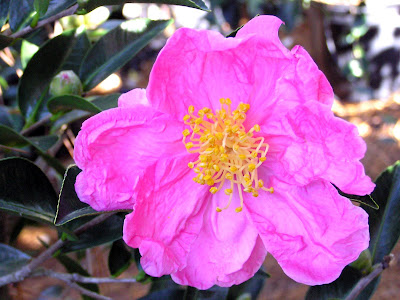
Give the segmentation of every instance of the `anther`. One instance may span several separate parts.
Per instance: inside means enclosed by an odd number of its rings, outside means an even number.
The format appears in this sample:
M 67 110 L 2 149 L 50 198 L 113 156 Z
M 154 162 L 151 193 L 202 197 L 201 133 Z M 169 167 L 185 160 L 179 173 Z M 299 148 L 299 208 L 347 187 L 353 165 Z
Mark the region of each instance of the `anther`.
M 255 170 L 256 168 L 255 164 L 252 163 L 248 165 L 248 170 L 251 172 Z
M 189 149 L 193 148 L 193 146 L 194 146 L 192 142 L 188 142 L 185 146 L 187 150 L 191 150 Z
M 242 211 L 242 207 L 237 207 L 235 210 L 236 213 L 238 213 Z
M 190 131 L 188 129 L 184 129 L 186 130 L 183 130 L 182 135 L 185 137 L 189 135 L 190 135 Z
M 226 195 L 231 195 L 233 191 L 231 190 L 233 189 L 225 189 L 224 191 Z
M 213 194 L 214 194 L 219 190 L 215 187 L 212 187 L 208 190 Z
M 194 105 L 193 107 L 192 105 L 188 107 L 188 110 L 189 114 L 195 113 L 194 112 Z
M 194 167 L 194 163 L 193 162 L 189 162 L 188 165 L 189 168 L 193 169 Z

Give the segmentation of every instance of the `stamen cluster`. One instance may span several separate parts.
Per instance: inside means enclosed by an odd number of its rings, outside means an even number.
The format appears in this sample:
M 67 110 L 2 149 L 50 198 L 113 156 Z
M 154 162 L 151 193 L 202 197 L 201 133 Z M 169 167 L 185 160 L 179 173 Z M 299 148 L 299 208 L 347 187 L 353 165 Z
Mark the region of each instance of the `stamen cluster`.
M 210 108 L 205 107 L 201 109 L 195 115 L 195 109 L 192 105 L 188 109 L 188 114 L 183 117 L 184 122 L 191 128 L 183 131 L 183 142 L 189 153 L 199 153 L 198 160 L 189 163 L 188 167 L 192 169 L 197 175 L 192 179 L 196 182 L 203 185 L 207 184 L 211 187 L 209 191 L 214 194 L 221 190 L 226 180 L 230 181 L 230 187 L 224 190 L 225 194 L 230 197 L 227 206 L 223 208 L 217 207 L 218 212 L 228 208 L 232 200 L 234 187 L 236 184 L 238 190 L 241 206 L 236 208 L 236 212 L 242 211 L 243 205 L 243 197 L 242 192 L 250 193 L 256 198 L 259 194 L 259 190 L 264 190 L 273 193 L 273 188 L 265 188 L 263 180 L 259 179 L 257 170 L 266 159 L 266 155 L 269 147 L 264 141 L 264 137 L 254 137 L 252 133 L 260 131 L 260 127 L 257 123 L 247 133 L 243 124 L 246 118 L 246 113 L 250 108 L 250 104 L 240 103 L 234 111 L 231 110 L 231 100 L 228 98 L 220 98 L 221 108 L 214 113 Z

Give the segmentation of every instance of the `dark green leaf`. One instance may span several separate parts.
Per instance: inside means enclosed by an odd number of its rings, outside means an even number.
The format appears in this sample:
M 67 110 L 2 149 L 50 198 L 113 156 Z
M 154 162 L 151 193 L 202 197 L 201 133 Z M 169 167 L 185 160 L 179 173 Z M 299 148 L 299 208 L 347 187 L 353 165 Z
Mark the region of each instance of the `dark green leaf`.
M 353 288 L 362 277 L 362 274 L 357 270 L 350 267 L 345 267 L 341 274 L 339 278 L 330 284 L 315 286 L 310 287 L 307 293 L 305 300 L 312 300 L 317 299 L 322 300 L 334 298 L 343 298 L 350 293 Z
M 118 240 L 113 243 L 109 254 L 108 261 L 108 266 L 110 273 L 113 277 L 117 277 L 129 267 L 131 262 L 132 256 L 131 252 L 128 251 L 123 240 L 121 239 L 122 240 Z
M 264 285 L 268 274 L 261 270 L 258 272 L 251 278 L 245 282 L 239 285 L 235 285 L 229 288 L 229 292 L 227 298 L 228 300 L 245 299 L 257 299 L 260 292 Z
M 347 194 L 341 191 L 338 187 L 333 184 L 332 184 L 337 190 L 340 195 L 345 197 L 351 200 L 352 201 L 357 202 L 364 205 L 369 207 L 375 210 L 377 210 L 379 209 L 379 205 L 376 203 L 371 195 L 366 195 L 362 196 L 356 195 Z
M 207 290 L 199 290 L 196 298 L 191 298 L 189 299 L 209 300 L 222 300 L 227 298 L 228 294 L 229 288 L 216 286 L 213 286 L 213 287 Z
M 71 31 L 68 31 L 50 40 L 43 45 L 30 60 L 20 80 L 17 97 L 20 110 L 27 121 L 28 125 L 32 124 L 37 118 L 49 85 L 53 77 L 57 74 L 65 59 L 69 55 L 75 40 L 75 30 Z
M 0 29 L 6 22 L 8 17 L 9 7 L 10 0 L 1 0 L 0 3 Z
M 0 144 L 10 147 L 24 147 L 30 145 L 34 147 L 40 156 L 41 155 L 45 160 L 48 164 L 61 174 L 64 174 L 65 169 L 59 161 L 49 155 L 45 152 L 48 148 L 52 142 L 56 142 L 58 138 L 53 136 L 45 137 L 27 138 L 19 134 L 19 133 L 8 127 L 0 124 Z
M 76 38 L 76 42 L 73 47 L 70 54 L 66 59 L 62 67 L 63 70 L 71 70 L 75 72 L 75 74 L 79 74 L 79 69 L 83 59 L 86 54 L 90 48 L 90 43 L 86 30 L 83 30 Z
M 40 19 L 45 19 L 56 14 L 61 12 L 65 10 L 73 5 L 78 1 L 75 0 L 50 0 L 48 8 L 46 14 Z
M 70 241 L 63 247 L 62 251 L 65 252 L 77 251 L 78 250 L 85 249 L 100 245 L 114 241 L 122 238 L 122 230 L 124 219 L 124 217 L 117 215 L 113 215 L 107 219 L 99 224 L 90 228 L 79 236 L 79 241 Z M 84 218 L 81 218 L 67 223 L 67 225 L 76 227 L 74 223 L 79 224 L 82 222 L 78 222 Z
M 5 106 L 0 106 L 0 124 L 3 125 L 10 127 L 13 127 L 13 122 L 8 111 Z
M 139 298 L 139 300 L 161 300 L 159 299 L 168 300 L 172 300 L 183 299 L 183 298 L 185 294 L 185 290 L 178 288 L 171 288 L 173 289 L 169 289 L 159 290 L 155 292 L 149 294 L 143 297 Z
M 376 201 L 380 208 L 379 210 L 374 210 L 367 206 L 362 205 L 369 215 L 370 235 L 370 246 L 369 248 L 372 255 L 372 264 L 382 262 L 384 256 L 390 254 L 400 237 L 400 160 L 386 170 L 377 178 L 375 189 L 371 195 L 374 200 Z
M 1 50 L 9 46 L 14 40 L 14 39 L 7 36 L 3 35 L 0 34 L 0 50 Z
M 94 113 L 98 113 L 102 110 L 94 104 L 81 97 L 73 95 L 63 95 L 61 96 L 54 97 L 49 100 L 47 104 L 49 111 L 54 114 L 61 112 L 69 111 L 73 109 L 77 109 Z
M 0 206 L 2 210 L 12 212 L 28 218 L 52 224 L 54 219 L 57 207 L 57 196 L 51 184 L 43 172 L 37 166 L 25 159 L 19 158 L 8 158 L 0 160 Z
M 226 36 L 227 38 L 230 37 L 235 37 L 238 32 L 243 26 L 243 25 L 237 28 Z
M 67 170 L 64 177 L 58 202 L 57 212 L 55 220 L 55 225 L 59 226 L 77 218 L 102 213 L 96 211 L 86 204 L 80 201 L 76 194 L 74 185 L 76 180 L 77 175 L 82 171 L 75 165 L 71 165 Z
M 23 252 L 12 247 L 4 244 L 0 244 L 0 276 L 3 276 L 11 273 L 17 270 L 26 264 L 31 258 L 31 257 Z
M 35 0 L 11 0 L 9 10 L 9 23 L 12 33 L 20 30 L 31 22 L 32 19 L 35 12 L 33 4 Z
M 201 0 L 147 0 L 149 1 L 143 0 L 137 0 L 139 1 L 133 0 L 129 1 L 125 0 L 90 0 L 86 1 L 82 1 L 78 9 L 78 13 L 84 14 L 100 6 L 107 5 L 121 5 L 128 2 L 141 3 L 148 3 L 167 4 L 178 5 L 190 7 L 199 9 L 209 11 L 205 3 Z
M 46 151 L 50 149 L 59 139 L 59 137 L 55 135 L 46 135 L 44 136 L 31 137 L 27 139 L 30 141 L 30 144 L 35 146 L 43 151 Z
M 87 112 L 81 111 L 75 111 L 75 110 L 65 114 L 56 120 L 51 128 L 51 133 L 55 133 L 58 130 L 65 124 L 69 124 L 78 120 L 89 117 L 91 114 Z M 92 103 L 101 109 L 104 110 L 112 108 L 117 107 L 118 103 L 118 99 L 120 95 L 119 93 L 117 93 L 99 97 L 90 102 Z
M 72 259 L 65 255 L 61 254 L 57 255 L 59 256 L 56 256 L 57 260 L 65 267 L 69 274 L 70 273 L 76 273 L 83 276 L 90 277 L 90 274 L 83 268 L 82 268 L 81 264 Z M 97 284 L 91 284 L 77 283 L 84 288 L 99 294 L 99 288 Z M 87 297 L 83 297 L 83 299 L 91 299 L 93 298 Z
M 134 19 L 122 23 L 117 27 L 106 34 L 89 50 L 82 63 L 79 76 L 83 82 L 84 90 L 87 91 L 93 88 L 115 71 L 122 67 L 131 59 L 157 35 L 165 29 L 168 25 L 172 23 L 172 20 L 160 21 L 153 21 L 149 19 Z
M 48 9 L 49 5 L 49 0 L 34 0 L 34 4 L 33 5 L 36 12 L 41 16 L 45 15 Z

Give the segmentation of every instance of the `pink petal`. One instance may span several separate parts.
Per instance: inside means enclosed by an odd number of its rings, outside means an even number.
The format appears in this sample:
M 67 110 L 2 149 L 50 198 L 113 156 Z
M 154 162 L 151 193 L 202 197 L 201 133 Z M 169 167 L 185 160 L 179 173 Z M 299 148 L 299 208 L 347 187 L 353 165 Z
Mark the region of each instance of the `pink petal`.
M 265 139 L 270 145 L 271 153 L 268 157 L 269 162 L 264 164 L 278 178 L 290 184 L 305 185 L 314 180 L 321 178 L 333 183 L 346 193 L 361 195 L 369 194 L 374 189 L 374 185 L 369 177 L 365 175 L 364 168 L 359 160 L 363 157 L 366 150 L 365 142 L 358 135 L 357 128 L 352 124 L 334 116 L 328 107 L 315 102 L 310 102 L 305 105 L 299 105 L 278 122 L 280 123 L 263 129 L 267 131 L 272 129 L 273 133 Z M 275 127 L 280 129 L 273 129 Z
M 189 105 L 194 105 L 196 109 L 209 107 L 215 110 L 220 108 L 219 98 L 231 98 L 233 107 L 235 108 L 239 102 L 261 104 L 267 107 L 271 104 L 265 100 L 273 101 L 274 91 L 277 78 L 281 77 L 286 67 L 292 63 L 293 55 L 279 43 L 279 47 L 274 41 L 267 40 L 256 34 L 245 34 L 246 25 L 241 30 L 240 38 L 226 38 L 216 32 L 200 31 L 184 28 L 177 31 L 169 40 L 159 55 L 151 73 L 147 93 L 148 98 L 151 104 L 158 109 L 181 118 L 186 114 Z M 265 24 L 266 28 L 270 26 L 277 38 L 278 18 L 267 18 L 269 23 Z
M 147 169 L 145 178 L 141 181 L 138 187 L 138 194 L 134 208 L 134 212 L 128 215 L 125 220 L 123 238 L 129 246 L 139 249 L 142 256 L 141 265 L 147 274 L 157 277 L 175 272 L 185 267 L 188 254 L 201 228 L 203 220 L 204 208 L 211 195 L 208 191 L 208 186 L 199 185 L 192 180 L 195 174 L 186 166 L 193 157 L 187 154 L 173 158 L 162 158 L 155 164 Z
M 315 181 L 304 187 L 288 187 L 277 191 L 273 194 L 269 194 L 257 199 L 247 197 L 245 204 L 254 223 L 257 228 L 266 248 L 274 257 L 288 276 L 301 283 L 312 285 L 330 283 L 338 277 L 345 266 L 358 258 L 359 254 L 369 246 L 368 214 L 362 209 L 354 205 L 347 199 L 339 195 L 331 184 L 321 181 Z
M 227 203 L 229 197 L 222 192 L 218 192 L 213 197 L 213 201 L 209 203 L 203 218 L 203 225 L 198 237 L 192 246 L 189 254 L 187 258 L 187 263 L 185 268 L 171 275 L 174 281 L 180 284 L 193 286 L 202 289 L 207 289 L 214 285 L 225 286 L 230 286 L 234 284 L 239 284 L 252 277 L 260 267 L 266 256 L 266 251 L 263 245 L 259 240 L 258 233 L 244 212 L 236 213 L 235 208 L 241 205 L 237 196 L 234 198 L 229 208 L 219 213 L 215 211 L 217 206 L 224 207 Z
M 75 187 L 80 200 L 89 204 L 97 210 L 132 209 L 135 198 L 137 181 L 143 176 L 145 168 L 156 161 L 161 156 L 187 152 L 181 141 L 181 133 L 184 128 L 183 124 L 175 121 L 166 115 L 144 106 L 137 106 L 133 108 L 116 108 L 102 112 L 84 122 L 76 140 L 74 154 L 76 163 L 83 171 L 78 175 Z
M 118 100 L 118 107 L 122 107 L 126 108 L 135 107 L 136 105 L 140 105 L 149 106 L 149 102 L 146 95 L 146 90 L 144 89 L 137 88 L 121 95 Z

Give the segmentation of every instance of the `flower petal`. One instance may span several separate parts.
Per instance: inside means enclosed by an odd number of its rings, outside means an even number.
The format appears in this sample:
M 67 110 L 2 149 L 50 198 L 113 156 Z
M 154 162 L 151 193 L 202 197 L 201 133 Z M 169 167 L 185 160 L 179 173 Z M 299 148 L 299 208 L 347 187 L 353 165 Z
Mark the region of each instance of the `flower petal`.
M 288 276 L 297 281 L 309 285 L 313 285 L 329 283 L 336 279 L 346 265 L 357 259 L 360 253 L 369 246 L 368 214 L 362 209 L 354 205 L 347 199 L 339 195 L 331 184 L 321 181 L 315 181 L 304 187 L 289 188 L 285 191 L 278 190 L 273 194 L 268 194 L 263 198 L 254 199 L 247 198 L 245 204 L 254 223 L 257 228 L 266 248 L 274 257 Z
M 136 105 L 140 105 L 149 106 L 149 102 L 146 95 L 146 90 L 144 89 L 137 88 L 121 95 L 118 100 L 118 107 L 125 107 L 123 108 L 135 107 Z
M 357 128 L 352 124 L 334 116 L 327 106 L 314 102 L 310 102 L 304 105 L 300 105 L 287 114 L 286 118 L 282 118 L 277 125 L 271 124 L 271 128 L 262 128 L 266 131 L 271 130 L 271 135 L 266 134 L 266 141 L 270 144 L 271 154 L 268 158 L 269 162 L 264 165 L 280 179 L 292 184 L 305 185 L 312 181 L 321 178 L 333 183 L 346 193 L 361 195 L 369 194 L 374 189 L 374 185 L 369 177 L 365 175 L 364 168 L 359 160 L 363 157 L 366 150 L 365 142 L 358 135 Z
M 254 33 L 245 34 L 246 24 L 241 30 L 240 38 L 225 38 L 219 33 L 207 31 L 200 31 L 184 28 L 180 29 L 170 38 L 158 57 L 151 72 L 147 93 L 148 98 L 151 104 L 158 109 L 181 118 L 187 113 L 188 106 L 193 105 L 198 109 L 205 107 L 209 107 L 215 110 L 220 108 L 219 98 L 228 98 L 232 99 L 232 107 L 236 108 L 239 102 L 252 103 L 257 100 L 257 104 L 269 106 L 273 98 L 276 79 L 282 76 L 288 64 L 292 64 L 293 55 L 279 42 L 279 47 L 276 42 L 265 39 Z M 272 29 L 266 30 L 277 36 L 279 18 L 269 17 L 265 26 Z
M 239 284 L 252 277 L 260 267 L 266 256 L 266 252 L 265 248 L 259 239 L 258 233 L 244 212 L 238 213 L 235 212 L 235 207 L 240 206 L 240 202 L 238 197 L 234 197 L 231 204 L 228 209 L 218 212 L 216 210 L 217 205 L 221 206 L 226 205 L 228 198 L 223 192 L 218 192 L 213 197 L 213 201 L 207 205 L 207 209 L 204 215 L 203 226 L 197 239 L 193 245 L 187 258 L 187 264 L 185 268 L 171 275 L 173 280 L 179 284 L 192 286 L 202 289 L 207 289 L 216 284 L 220 286 L 230 286 L 234 284 Z
M 142 256 L 141 265 L 147 274 L 157 277 L 174 272 L 185 267 L 188 253 L 200 230 L 203 220 L 204 208 L 210 196 L 207 187 L 193 182 L 194 172 L 186 166 L 193 157 L 187 154 L 173 158 L 163 158 L 146 170 L 146 176 L 139 182 L 137 199 L 134 208 L 134 212 L 128 215 L 125 220 L 123 238 L 129 246 L 139 249 Z
M 175 121 L 166 115 L 144 106 L 139 106 L 132 108 L 115 108 L 100 113 L 84 122 L 76 140 L 74 154 L 76 163 L 83 171 L 78 175 L 75 186 L 80 200 L 89 204 L 97 210 L 132 209 L 135 197 L 138 179 L 143 176 L 144 170 L 149 164 L 153 164 L 159 157 L 166 155 L 175 155 L 175 153 L 185 153 L 186 151 L 181 141 L 181 133 L 184 128 L 183 124 Z

